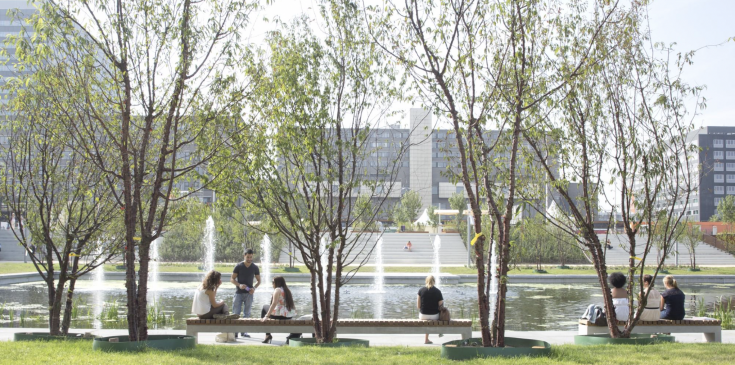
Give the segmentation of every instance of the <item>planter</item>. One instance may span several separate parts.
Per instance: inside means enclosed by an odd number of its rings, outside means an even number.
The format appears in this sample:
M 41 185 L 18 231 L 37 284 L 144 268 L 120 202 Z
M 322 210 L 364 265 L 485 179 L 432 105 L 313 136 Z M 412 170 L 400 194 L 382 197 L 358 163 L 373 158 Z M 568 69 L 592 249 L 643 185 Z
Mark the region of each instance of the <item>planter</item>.
M 149 335 L 147 341 L 130 342 L 128 336 L 121 336 L 99 337 L 94 339 L 93 344 L 93 350 L 109 351 L 113 352 L 128 351 L 139 351 L 148 348 L 152 348 L 162 350 L 177 350 L 194 348 L 196 344 L 195 336 L 175 335 Z M 117 339 L 119 342 L 110 342 L 110 339 Z
M 665 269 L 662 269 L 658 271 L 660 272 L 658 273 L 663 274 L 669 274 L 669 271 Z
M 117 265 L 116 268 L 118 270 L 125 270 L 126 268 L 126 266 L 124 265 Z
M 296 267 L 285 267 L 284 270 L 286 272 L 300 272 L 300 269 Z
M 693 272 L 698 272 L 702 270 L 699 268 L 689 268 L 688 271 Z
M 495 357 L 539 356 L 546 356 L 550 354 L 551 350 L 551 345 L 543 341 L 517 338 L 505 337 L 505 343 L 507 347 L 482 347 L 482 338 L 472 338 L 468 340 L 457 340 L 448 342 L 442 345 L 441 352 L 441 357 L 446 359 L 455 360 L 466 360 L 478 358 Z M 465 346 L 465 342 L 471 345 Z M 470 346 L 476 343 L 478 346 Z
M 39 341 L 62 340 L 91 340 L 95 337 L 92 336 L 84 337 L 84 334 L 80 333 L 72 333 L 65 335 L 53 336 L 46 332 L 15 332 L 14 335 L 14 341 Z
M 291 338 L 289 341 L 289 347 L 296 347 L 309 346 L 328 347 L 369 347 L 369 341 L 360 339 L 338 338 L 335 340 L 338 342 L 328 343 L 317 343 L 315 338 Z
M 534 269 L 533 272 L 539 274 L 546 274 L 547 272 L 547 271 L 542 269 L 538 270 L 539 269 Z
M 659 334 L 655 335 L 647 334 L 631 334 L 629 338 L 611 338 L 609 334 L 597 334 L 593 335 L 575 335 L 575 345 L 603 345 L 607 344 L 620 345 L 639 345 L 660 343 L 667 342 L 674 342 L 675 338 L 674 336 Z
M 556 267 L 559 269 L 570 269 L 570 267 L 566 265 L 560 265 Z

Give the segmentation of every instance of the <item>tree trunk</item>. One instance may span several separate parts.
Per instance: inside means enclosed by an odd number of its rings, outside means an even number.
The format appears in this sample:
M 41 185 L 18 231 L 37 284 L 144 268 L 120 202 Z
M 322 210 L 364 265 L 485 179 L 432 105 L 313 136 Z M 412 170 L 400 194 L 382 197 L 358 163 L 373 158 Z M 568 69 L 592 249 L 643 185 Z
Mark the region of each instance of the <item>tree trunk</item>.
M 76 255 L 72 260 L 72 267 L 71 271 L 72 275 L 68 278 L 69 286 L 67 290 L 66 300 L 64 313 L 61 328 L 61 335 L 67 335 L 70 328 L 70 323 L 72 314 L 73 304 L 73 296 L 77 279 L 76 275 L 78 271 L 79 255 L 79 250 L 77 250 Z
M 149 254 L 151 239 L 146 237 L 141 239 L 141 243 L 139 246 L 139 261 L 140 263 L 138 275 L 138 290 L 136 303 L 137 307 L 138 333 L 138 340 L 143 341 L 147 340 L 148 331 L 147 322 L 147 289 L 149 266 L 150 256 Z
M 130 226 L 128 221 L 128 217 L 126 217 L 126 223 L 128 231 L 126 234 L 125 262 L 126 268 L 126 281 L 127 313 L 128 331 L 129 341 L 137 341 L 138 337 L 137 304 L 136 303 L 137 293 L 135 265 L 135 250 L 133 237 L 134 231 L 130 232 Z M 135 219 L 133 215 L 133 228 Z
M 67 291 L 65 307 L 61 328 L 61 335 L 67 335 L 70 328 L 70 322 L 72 318 L 73 302 L 73 296 L 75 288 L 76 278 L 72 277 L 69 281 L 69 287 Z
M 314 323 L 315 336 L 317 340 L 323 338 L 322 333 L 321 323 L 320 316 L 317 306 L 312 305 L 312 315 Z M 311 279 L 311 291 L 312 303 L 318 303 L 317 290 L 317 274 L 314 270 L 310 269 Z
M 490 328 L 489 311 L 489 301 L 484 289 L 485 289 L 485 281 L 484 248 L 485 236 L 480 236 L 475 243 L 476 268 L 478 273 L 477 278 L 478 306 L 478 313 L 481 330 L 481 335 L 484 347 L 492 346 L 492 340 Z M 477 234 L 481 233 L 481 224 L 475 224 L 475 233 Z M 475 218 L 477 222 L 482 222 L 476 218 Z
M 59 279 L 56 283 L 52 298 L 52 303 L 50 303 L 50 326 L 49 331 L 50 335 L 60 335 L 61 317 L 61 306 L 64 289 L 65 284 L 67 280 L 67 267 L 66 263 L 62 261 L 59 265 Z
M 500 242 L 499 267 L 497 306 L 497 333 L 494 346 L 499 347 L 504 347 L 505 329 L 505 314 L 506 304 L 505 300 L 507 292 L 507 277 L 509 268 L 508 263 L 510 255 L 509 253 L 510 229 L 510 211 L 504 219 L 503 224 L 504 227 Z

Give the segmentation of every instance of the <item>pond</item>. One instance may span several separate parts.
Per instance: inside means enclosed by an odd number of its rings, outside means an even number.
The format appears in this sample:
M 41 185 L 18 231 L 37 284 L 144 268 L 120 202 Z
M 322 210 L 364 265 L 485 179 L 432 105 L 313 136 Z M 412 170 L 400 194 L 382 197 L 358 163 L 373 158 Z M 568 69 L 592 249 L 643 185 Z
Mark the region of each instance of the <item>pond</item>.
M 509 286 L 506 328 L 510 330 L 528 331 L 545 330 L 576 330 L 577 320 L 589 304 L 600 304 L 602 297 L 599 288 L 591 284 L 577 285 L 513 284 Z M 347 285 L 341 291 L 340 318 L 383 318 L 388 319 L 417 318 L 416 299 L 419 286 L 395 285 L 385 285 L 385 293 L 374 293 L 369 285 Z M 87 328 L 106 329 L 127 328 L 125 318 L 125 290 L 123 281 L 106 281 L 103 288 L 97 288 L 93 280 L 80 280 L 76 289 L 72 328 Z M 45 284 L 41 282 L 0 286 L 0 327 L 47 327 L 46 303 L 47 299 Z M 149 292 L 149 304 L 157 316 L 149 316 L 150 328 L 165 329 L 185 329 L 185 318 L 190 317 L 192 292 L 199 282 L 159 282 L 160 288 Z M 477 317 L 476 298 L 476 288 L 472 285 L 441 286 L 446 306 L 450 308 L 453 318 L 473 318 Z M 696 315 L 697 303 L 703 299 L 708 308 L 722 297 L 730 297 L 735 291 L 734 284 L 699 284 L 680 287 L 687 295 L 686 307 L 688 316 Z M 311 313 L 309 288 L 307 284 L 291 284 L 291 288 L 299 315 Z M 260 317 L 260 307 L 270 302 L 270 293 L 262 290 L 255 295 L 251 316 Z M 216 297 L 231 306 L 234 290 L 226 282 Z

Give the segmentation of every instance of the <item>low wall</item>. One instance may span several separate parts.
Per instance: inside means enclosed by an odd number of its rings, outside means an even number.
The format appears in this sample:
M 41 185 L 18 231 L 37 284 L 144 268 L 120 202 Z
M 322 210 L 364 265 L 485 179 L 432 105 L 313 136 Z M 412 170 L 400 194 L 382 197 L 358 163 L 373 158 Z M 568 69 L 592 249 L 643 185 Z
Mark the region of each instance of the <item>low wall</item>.
M 538 274 L 534 275 L 510 275 L 509 284 L 562 284 L 566 285 L 583 284 L 595 284 L 599 282 L 596 275 L 561 275 Z M 679 284 L 687 285 L 692 284 L 735 284 L 735 275 L 677 275 L 676 279 Z M 427 273 L 406 273 L 404 274 L 388 274 L 384 276 L 384 284 L 389 285 L 407 284 L 412 285 L 423 285 Z M 8 274 L 0 275 L 0 285 L 6 285 L 42 281 L 39 273 L 21 273 L 19 274 Z M 159 273 L 159 281 L 193 282 L 202 280 L 203 273 L 171 273 Z M 477 284 L 477 276 L 470 274 L 456 275 L 441 275 L 441 285 Z M 374 276 L 368 273 L 362 274 L 358 273 L 349 279 L 349 284 L 363 285 L 370 285 L 374 283 Z M 288 283 L 309 283 L 310 275 L 303 273 L 285 273 L 279 275 L 284 277 Z M 104 276 L 104 280 L 125 280 L 125 272 L 107 272 Z M 666 275 L 658 275 L 657 280 L 658 287 L 663 287 L 662 279 Z M 80 280 L 93 280 L 93 275 L 84 275 Z

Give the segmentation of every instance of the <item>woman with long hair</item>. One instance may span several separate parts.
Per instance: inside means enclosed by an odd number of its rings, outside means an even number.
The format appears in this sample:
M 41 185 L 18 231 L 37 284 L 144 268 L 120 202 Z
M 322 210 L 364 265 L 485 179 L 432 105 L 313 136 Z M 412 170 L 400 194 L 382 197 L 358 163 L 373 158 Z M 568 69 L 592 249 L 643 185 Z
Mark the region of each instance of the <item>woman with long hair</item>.
M 228 314 L 228 310 L 224 301 L 217 302 L 215 299 L 218 288 L 222 284 L 221 277 L 221 273 L 213 270 L 206 274 L 206 275 L 200 286 L 196 289 L 192 306 L 192 313 L 197 315 L 201 319 L 211 319 L 215 318 L 215 315 L 224 315 Z
M 272 296 L 270 305 L 264 305 L 261 312 L 262 322 L 267 319 L 284 320 L 288 320 L 296 315 L 296 310 L 292 295 L 286 283 L 285 279 L 281 276 L 274 277 L 272 282 L 274 290 Z M 263 343 L 271 343 L 272 337 L 270 333 L 266 333 L 266 337 Z M 300 337 L 302 334 L 291 334 L 287 337 L 286 344 L 289 343 L 290 338 Z
M 684 306 L 685 300 L 685 294 L 679 289 L 676 281 L 672 275 L 668 275 L 664 278 L 663 282 L 666 289 L 661 295 L 660 308 L 661 311 L 660 318 L 670 320 L 682 320 L 685 315 L 685 310 Z
M 417 307 L 419 310 L 419 320 L 439 320 L 440 307 L 443 305 L 443 297 L 441 292 L 435 285 L 435 279 L 431 274 L 425 278 L 425 287 L 422 287 L 418 292 L 417 303 Z M 432 344 L 428 337 L 428 332 L 425 336 L 425 344 Z

